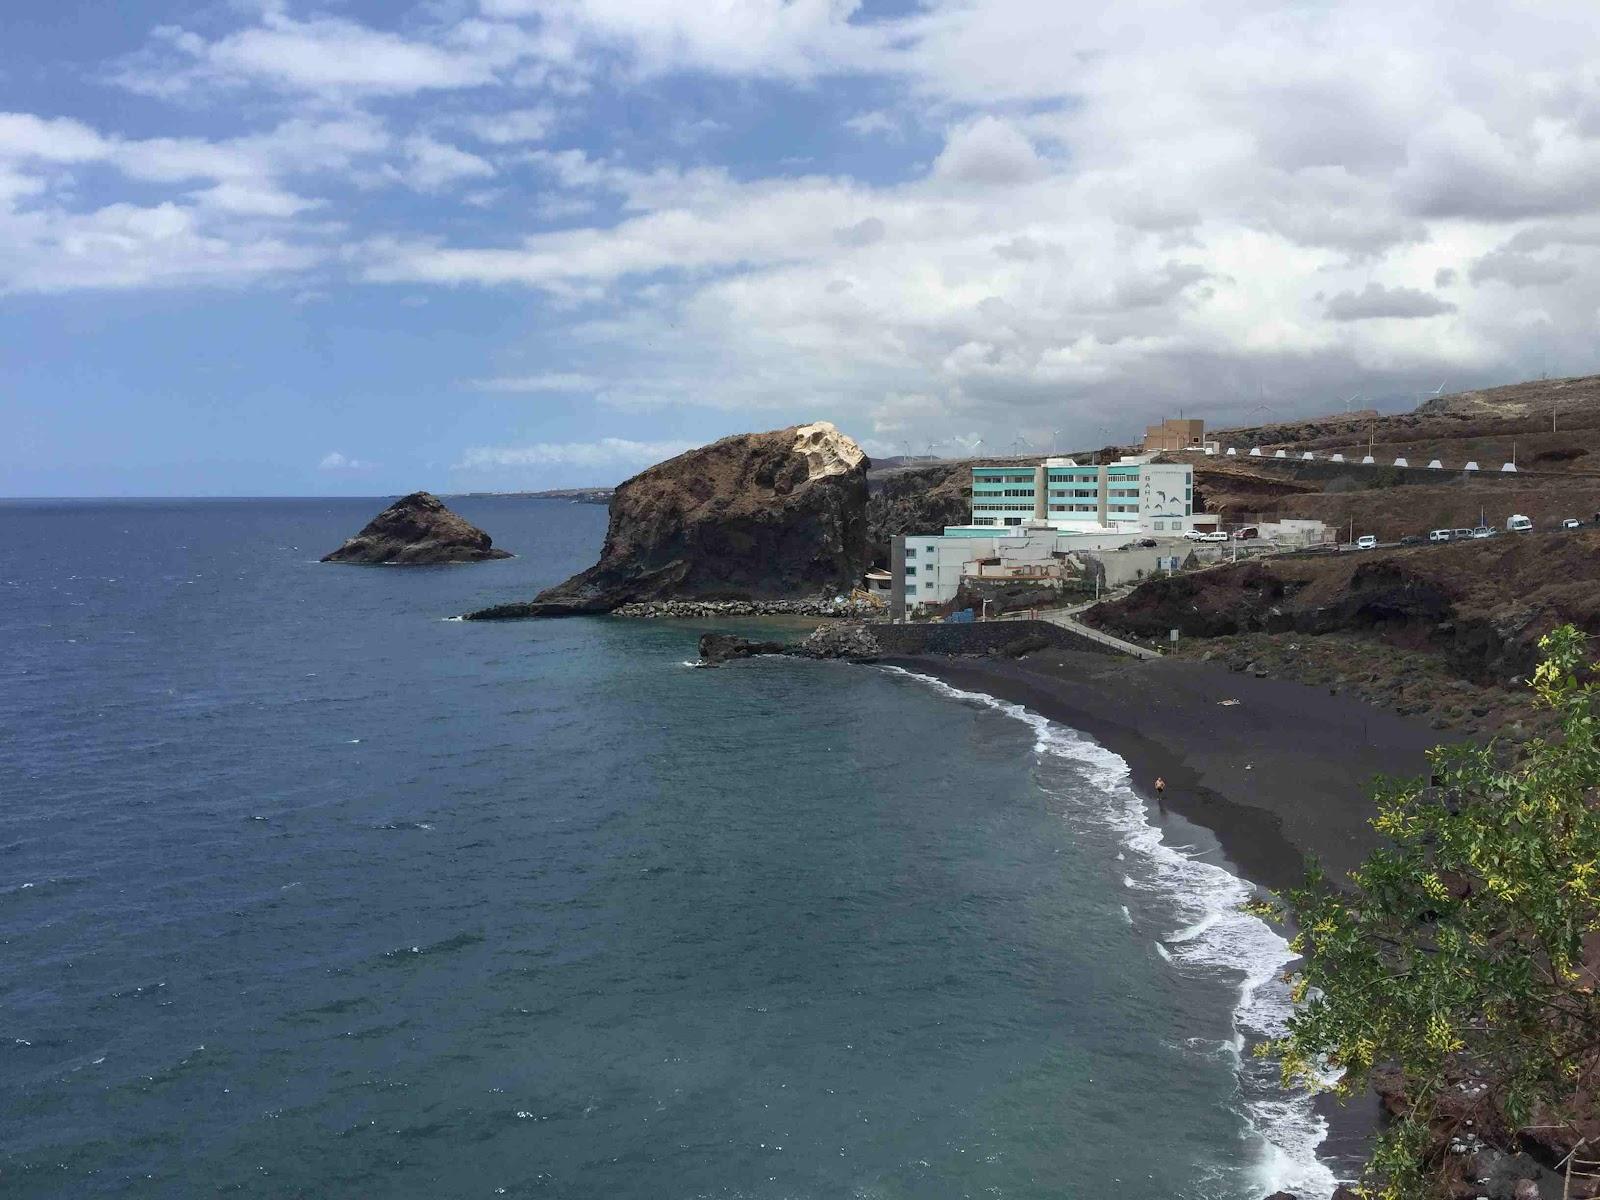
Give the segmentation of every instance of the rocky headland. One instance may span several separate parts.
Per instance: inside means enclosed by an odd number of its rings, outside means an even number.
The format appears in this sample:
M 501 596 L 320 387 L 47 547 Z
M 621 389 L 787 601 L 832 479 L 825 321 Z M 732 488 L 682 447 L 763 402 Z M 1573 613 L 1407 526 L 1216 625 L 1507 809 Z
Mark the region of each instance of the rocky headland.
M 685 453 L 642 472 L 618 486 L 611 501 L 609 526 L 598 563 L 527 602 L 498 605 L 466 615 L 471 620 L 609 613 L 627 605 L 664 601 L 727 601 L 766 602 L 848 595 L 865 571 L 868 458 L 857 444 L 828 422 L 821 422 L 762 433 L 737 435 Z
M 359 533 L 320 561 L 372 565 L 423 565 L 479 562 L 514 557 L 507 551 L 493 547 L 490 535 L 460 517 L 429 492 L 419 491 L 400 498 L 372 519 Z

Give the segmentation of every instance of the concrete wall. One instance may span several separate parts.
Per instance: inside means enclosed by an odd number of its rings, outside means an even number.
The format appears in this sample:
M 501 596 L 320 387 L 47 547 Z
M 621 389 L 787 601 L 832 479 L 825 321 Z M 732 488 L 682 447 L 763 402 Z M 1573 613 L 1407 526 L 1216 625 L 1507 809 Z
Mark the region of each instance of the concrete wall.
M 1009 620 L 961 624 L 927 623 L 901 624 L 873 623 L 868 626 L 873 636 L 889 655 L 936 654 L 940 655 L 991 654 L 1025 637 L 1041 637 L 1054 647 L 1114 655 L 1117 651 L 1047 621 Z

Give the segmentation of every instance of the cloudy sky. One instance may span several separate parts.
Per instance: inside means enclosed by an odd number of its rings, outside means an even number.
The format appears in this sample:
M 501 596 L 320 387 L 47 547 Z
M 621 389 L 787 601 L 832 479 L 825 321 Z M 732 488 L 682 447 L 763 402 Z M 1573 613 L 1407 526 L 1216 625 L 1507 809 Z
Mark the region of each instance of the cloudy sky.
M 121 0 L 51 0 L 7 12 L 0 75 L 0 494 L 376 493 L 609 483 L 679 449 L 729 432 L 831 418 L 876 454 L 1104 443 L 1178 410 L 1219 420 L 1413 404 L 1421 392 L 1600 370 L 1600 41 L 1590 3 L 1100 3 L 1095 0 L 321 0 Z

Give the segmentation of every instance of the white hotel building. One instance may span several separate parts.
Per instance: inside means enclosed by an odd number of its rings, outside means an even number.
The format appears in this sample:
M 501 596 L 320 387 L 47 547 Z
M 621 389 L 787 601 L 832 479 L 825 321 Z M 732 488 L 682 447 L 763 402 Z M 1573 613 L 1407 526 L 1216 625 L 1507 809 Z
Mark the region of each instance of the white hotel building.
M 1197 525 L 1214 529 L 1216 519 L 1194 513 L 1193 467 L 1182 464 L 1153 463 L 1148 454 L 1101 465 L 1081 465 L 1070 459 L 1052 458 L 1035 467 L 973 467 L 970 524 L 946 527 L 940 534 L 904 535 L 892 544 L 890 608 L 896 615 L 923 605 L 945 603 L 955 597 L 963 580 L 980 560 L 999 560 L 1022 575 L 1034 569 L 1043 574 L 1067 552 L 1113 550 L 1140 536 L 1177 537 Z

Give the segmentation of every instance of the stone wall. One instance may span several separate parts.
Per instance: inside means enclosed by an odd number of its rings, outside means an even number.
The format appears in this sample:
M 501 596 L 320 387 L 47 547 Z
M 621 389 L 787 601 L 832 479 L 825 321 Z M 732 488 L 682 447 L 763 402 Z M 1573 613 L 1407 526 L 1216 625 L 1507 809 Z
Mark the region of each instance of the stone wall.
M 928 654 L 947 655 L 984 655 L 996 653 L 1023 638 L 1039 638 L 1054 647 L 1114 655 L 1116 651 L 1051 622 L 1026 620 L 1012 620 L 962 624 L 926 623 L 901 624 L 871 623 L 868 628 L 887 656 Z

